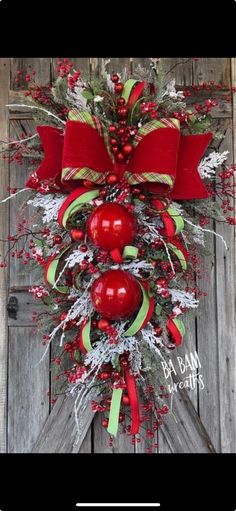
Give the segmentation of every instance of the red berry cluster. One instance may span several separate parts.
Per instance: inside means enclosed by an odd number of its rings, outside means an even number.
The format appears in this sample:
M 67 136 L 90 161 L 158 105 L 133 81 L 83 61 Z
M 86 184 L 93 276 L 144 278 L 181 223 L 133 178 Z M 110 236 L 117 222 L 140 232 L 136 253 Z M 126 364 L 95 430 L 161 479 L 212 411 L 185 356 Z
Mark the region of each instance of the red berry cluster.
M 142 116 L 147 115 L 152 119 L 154 119 L 158 117 L 158 114 L 156 109 L 157 107 L 157 103 L 153 102 L 144 102 L 140 104 L 141 112 Z
M 67 78 L 68 84 L 68 85 L 71 91 L 73 91 L 76 84 L 80 76 L 81 72 L 78 70 L 76 71 L 75 71 L 73 75 L 69 74 Z

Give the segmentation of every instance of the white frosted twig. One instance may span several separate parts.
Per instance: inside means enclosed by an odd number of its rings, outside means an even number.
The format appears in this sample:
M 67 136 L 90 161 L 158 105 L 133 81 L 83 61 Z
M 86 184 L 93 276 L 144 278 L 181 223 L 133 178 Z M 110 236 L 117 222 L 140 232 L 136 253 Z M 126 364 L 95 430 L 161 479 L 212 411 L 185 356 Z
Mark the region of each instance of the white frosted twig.
M 0 143 L 8 146 L 16 144 L 21 144 L 29 140 L 35 139 L 34 138 L 39 136 L 39 134 L 37 133 L 33 135 L 23 139 L 13 141 L 9 142 L 3 142 L 5 141 L 0 142 Z
M 29 191 L 29 188 L 26 188 L 22 189 L 13 194 L 12 194 L 4 199 L 0 201 L 0 203 L 4 203 L 11 199 L 12 198 L 16 196 L 20 193 L 24 192 L 25 191 Z
M 56 119 L 64 125 L 67 123 L 61 119 L 57 116 L 51 112 L 41 107 L 34 106 L 30 105 L 22 104 L 7 104 L 6 107 L 22 107 L 26 108 L 39 110 Z
M 170 254 L 168 247 L 166 243 L 163 238 L 159 235 L 160 238 L 164 245 L 167 255 L 169 262 L 170 263 L 173 274 L 175 275 L 175 271 L 174 268 Z
M 193 223 L 185 218 L 184 217 L 184 221 L 193 227 L 200 230 L 204 232 L 207 232 L 212 234 L 221 239 L 226 249 L 227 251 L 228 249 L 228 247 L 222 235 L 219 234 L 212 230 L 203 228 L 200 226 Z

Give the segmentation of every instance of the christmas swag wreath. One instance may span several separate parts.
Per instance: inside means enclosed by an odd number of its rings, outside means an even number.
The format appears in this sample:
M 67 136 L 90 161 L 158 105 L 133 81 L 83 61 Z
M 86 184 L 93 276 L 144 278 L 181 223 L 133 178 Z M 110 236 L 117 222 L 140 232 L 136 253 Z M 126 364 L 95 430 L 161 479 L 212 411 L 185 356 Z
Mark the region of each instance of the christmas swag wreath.
M 26 189 L 31 189 L 33 195 L 26 201 L 36 210 L 30 219 L 19 222 L 18 233 L 9 237 L 12 255 L 39 269 L 38 282 L 29 289 L 35 299 L 42 300 L 47 310 L 34 316 L 38 332 L 42 332 L 46 355 L 53 340 L 58 350 L 52 361 L 59 369 L 58 379 L 75 396 L 76 423 L 80 429 L 80 401 L 83 393 L 84 407 L 90 402 L 93 410 L 102 413 L 102 425 L 108 430 L 110 446 L 119 429 L 131 436 L 132 444 L 141 439 L 141 428 L 147 423 L 150 442 L 154 442 L 154 432 L 163 422 L 163 416 L 172 410 L 161 365 L 183 341 L 185 329 L 182 319 L 189 309 L 196 308 L 202 293 L 196 284 L 196 274 L 201 277 L 199 253 L 203 249 L 205 232 L 218 235 L 206 226 L 213 219 L 234 224 L 234 217 L 227 216 L 232 209 L 230 202 L 234 194 L 232 179 L 234 167 L 226 167 L 227 152 L 217 152 L 214 148 L 221 136 L 213 131 L 210 111 L 218 104 L 210 98 L 194 104 L 195 86 L 184 91 L 176 90 L 174 82 L 161 72 L 159 59 L 150 59 L 150 70 L 138 68 L 132 77 L 107 72 L 105 63 L 99 78 L 91 76 L 85 81 L 69 59 L 58 62 L 58 77 L 53 85 L 40 86 L 35 83 L 34 73 L 26 76 L 29 86 L 24 107 L 31 108 L 37 127 L 37 133 L 8 143 L 5 147 L 3 157 L 20 163 L 27 157 L 32 171 L 26 183 Z M 212 82 L 197 88 L 198 96 L 202 89 L 213 90 L 215 86 Z M 17 246 L 23 238 L 24 248 Z M 19 70 L 17 81 L 23 76 Z M 7 265 L 4 258 L 0 266 Z

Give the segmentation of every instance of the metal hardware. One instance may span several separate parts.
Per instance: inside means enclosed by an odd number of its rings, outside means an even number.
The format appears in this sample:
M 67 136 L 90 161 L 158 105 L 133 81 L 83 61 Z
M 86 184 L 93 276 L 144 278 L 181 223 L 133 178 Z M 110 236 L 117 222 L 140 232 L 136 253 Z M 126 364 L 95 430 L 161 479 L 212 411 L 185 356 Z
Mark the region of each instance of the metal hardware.
M 8 315 L 9 318 L 16 320 L 17 318 L 17 312 L 19 308 L 18 300 L 17 297 L 13 296 L 12 295 L 9 299 L 7 307 Z

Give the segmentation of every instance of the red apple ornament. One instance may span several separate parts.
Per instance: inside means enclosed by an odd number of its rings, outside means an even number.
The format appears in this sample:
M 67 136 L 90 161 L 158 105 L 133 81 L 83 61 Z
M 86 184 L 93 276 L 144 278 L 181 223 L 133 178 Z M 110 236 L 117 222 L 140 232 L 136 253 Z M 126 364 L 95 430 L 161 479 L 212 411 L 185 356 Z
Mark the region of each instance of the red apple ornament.
M 91 299 L 94 309 L 105 318 L 113 320 L 118 320 L 127 318 L 133 314 L 141 305 L 141 301 L 142 297 L 141 288 L 137 280 L 128 272 L 119 269 L 117 270 L 109 270 L 105 272 L 93 282 L 91 289 Z
M 118 248 L 123 249 L 125 245 L 131 245 L 135 237 L 137 227 L 135 218 L 124 206 L 113 203 L 104 203 L 96 208 L 89 218 L 87 224 L 87 233 L 89 237 L 96 246 L 105 250 L 110 251 Z

